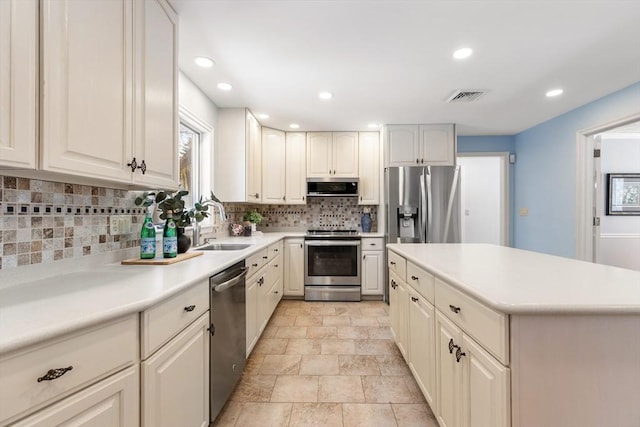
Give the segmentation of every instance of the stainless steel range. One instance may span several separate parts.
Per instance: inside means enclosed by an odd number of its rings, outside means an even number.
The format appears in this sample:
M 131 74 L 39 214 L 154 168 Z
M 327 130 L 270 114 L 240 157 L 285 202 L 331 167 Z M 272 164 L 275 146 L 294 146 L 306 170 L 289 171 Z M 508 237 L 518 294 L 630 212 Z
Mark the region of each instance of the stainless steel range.
M 305 237 L 305 301 L 361 301 L 361 245 L 359 233 L 355 230 L 309 230 Z

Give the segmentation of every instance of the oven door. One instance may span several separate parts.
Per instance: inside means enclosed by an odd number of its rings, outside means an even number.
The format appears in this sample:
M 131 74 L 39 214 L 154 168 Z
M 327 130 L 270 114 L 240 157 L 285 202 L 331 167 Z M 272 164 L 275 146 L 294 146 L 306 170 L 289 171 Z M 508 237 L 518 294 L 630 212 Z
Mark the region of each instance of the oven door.
M 328 285 L 343 286 L 361 285 L 361 249 L 360 240 L 305 240 L 305 285 L 326 286 Z

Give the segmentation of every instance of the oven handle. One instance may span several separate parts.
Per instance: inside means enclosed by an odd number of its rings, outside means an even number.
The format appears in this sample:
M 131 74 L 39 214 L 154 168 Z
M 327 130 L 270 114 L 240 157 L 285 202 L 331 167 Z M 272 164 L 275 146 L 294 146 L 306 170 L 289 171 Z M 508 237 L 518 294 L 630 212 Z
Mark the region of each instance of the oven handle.
M 360 246 L 362 242 L 358 241 L 350 241 L 330 240 L 310 240 L 305 242 L 305 246 Z

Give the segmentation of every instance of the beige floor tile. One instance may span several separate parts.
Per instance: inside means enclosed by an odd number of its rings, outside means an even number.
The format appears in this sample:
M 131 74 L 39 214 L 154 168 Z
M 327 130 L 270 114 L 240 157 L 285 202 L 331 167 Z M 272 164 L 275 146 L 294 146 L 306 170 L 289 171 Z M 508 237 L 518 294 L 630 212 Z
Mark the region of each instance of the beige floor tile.
M 387 354 L 383 355 L 377 355 L 375 356 L 377 360 L 381 375 L 390 376 L 406 376 L 411 375 L 409 368 L 406 363 L 402 357 L 395 354 Z
M 300 368 L 301 356 L 299 355 L 266 355 L 259 370 L 260 374 L 265 375 L 291 375 L 298 374 Z
M 372 403 L 422 403 L 423 401 L 410 390 L 405 381 L 405 377 L 383 376 L 362 376 L 365 397 L 366 401 Z
M 393 339 L 393 334 L 392 336 L 391 330 L 389 326 L 381 326 L 379 327 L 369 327 L 368 329 L 369 337 L 367 338 L 374 339 L 384 339 L 389 340 Z
M 337 328 L 334 326 L 330 327 L 324 326 L 320 326 L 318 327 L 307 327 L 307 333 L 306 338 L 329 339 L 333 339 L 337 338 Z
M 307 328 L 298 326 L 280 326 L 276 334 L 276 338 L 305 338 L 307 333 Z
M 273 354 L 284 354 L 287 346 L 288 340 L 280 338 L 260 338 L 256 344 L 253 350 L 252 354 L 260 355 Z
M 285 308 L 283 314 L 289 316 L 293 316 L 310 315 L 311 313 L 310 307 L 304 307 L 300 306 L 302 307 L 289 307 Z
M 265 355 L 252 353 L 250 357 L 246 361 L 245 367 L 243 373 L 245 375 L 257 375 L 264 359 Z
M 350 316 L 346 315 L 342 315 L 338 316 L 324 316 L 323 319 L 323 326 L 347 326 L 351 325 Z
M 244 427 L 280 427 L 289 425 L 292 408 L 292 403 L 246 403 L 243 407 L 236 425 Z
M 336 308 L 331 306 L 319 305 L 314 305 L 310 307 L 310 314 L 315 315 L 321 315 L 323 316 L 328 315 L 332 316 L 336 315 Z
M 271 396 L 271 402 L 317 402 L 318 388 L 318 376 L 285 375 L 277 377 Z
M 387 311 L 384 307 L 380 306 L 378 307 L 360 307 L 360 310 L 363 316 L 371 317 L 384 316 L 388 315 Z
M 380 370 L 375 356 L 369 355 L 339 355 L 339 361 L 340 375 L 380 375 Z
M 284 354 L 298 354 L 302 355 L 309 354 L 320 354 L 321 348 L 319 340 L 315 339 L 310 339 L 304 338 L 302 339 L 290 339 Z
M 410 375 L 404 376 L 405 383 L 409 391 L 414 397 L 414 403 L 426 403 L 426 400 L 416 381 L 411 373 Z
M 379 326 L 379 324 L 376 318 L 377 317 L 368 317 L 361 315 L 351 315 L 350 317 L 352 326 Z
M 219 414 L 216 419 L 212 426 L 215 427 L 234 427 L 238 419 L 244 403 L 232 401 L 228 401 Z
M 304 355 L 301 360 L 299 374 L 302 375 L 338 375 L 340 373 L 338 355 Z
M 334 402 L 338 403 L 351 402 L 365 402 L 361 378 L 358 376 L 319 376 L 318 402 Z
M 276 332 L 277 334 L 278 327 L 273 325 L 274 324 L 269 323 L 265 328 L 261 336 L 261 338 L 275 338 Z
M 324 339 L 320 341 L 321 347 L 321 354 L 333 354 L 337 355 L 356 354 L 356 349 L 353 340 Z
M 342 427 L 342 408 L 341 404 L 331 403 L 294 403 L 291 415 L 290 427 Z
M 277 314 L 273 315 L 270 321 L 270 325 L 277 326 L 293 326 L 295 321 L 296 317 L 295 315 L 282 315 Z
M 230 400 L 240 402 L 265 402 L 270 400 L 273 388 L 277 377 L 270 375 L 243 375 L 230 398 Z
M 343 409 L 343 421 L 344 427 L 390 427 L 397 426 L 393 411 L 390 404 L 360 404 L 346 403 L 342 405 Z
M 369 339 L 369 333 L 368 331 L 369 327 L 353 326 L 337 326 L 337 337 L 340 339 Z
M 350 316 L 356 316 L 360 317 L 363 315 L 362 314 L 359 307 L 360 307 L 360 303 L 358 303 L 347 307 L 347 310 L 345 314 L 346 314 Z
M 356 354 L 370 355 L 385 354 L 393 354 L 394 352 L 391 346 L 393 345 L 390 340 L 355 340 Z
M 336 307 L 335 310 L 335 314 L 336 316 L 345 315 L 349 315 L 350 313 L 350 308 L 348 307 Z
M 323 316 L 319 315 L 298 315 L 294 323 L 294 326 L 323 326 Z
M 390 326 L 390 320 L 389 316 L 379 316 L 381 317 L 376 317 L 377 320 L 381 327 L 382 326 Z
M 394 412 L 398 426 L 399 427 L 439 427 L 434 415 L 426 403 L 422 404 L 392 404 L 392 408 Z

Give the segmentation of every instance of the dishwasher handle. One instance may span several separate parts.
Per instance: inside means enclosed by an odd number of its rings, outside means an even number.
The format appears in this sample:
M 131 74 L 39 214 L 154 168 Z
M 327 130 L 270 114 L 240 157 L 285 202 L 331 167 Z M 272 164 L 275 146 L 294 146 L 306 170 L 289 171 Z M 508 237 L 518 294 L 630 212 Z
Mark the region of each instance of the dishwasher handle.
M 248 272 L 248 267 L 241 267 L 242 272 L 241 273 L 226 281 L 220 284 L 214 286 L 213 289 L 216 292 L 222 292 L 238 284 L 244 279 Z

